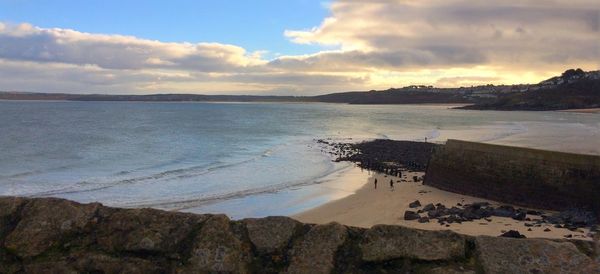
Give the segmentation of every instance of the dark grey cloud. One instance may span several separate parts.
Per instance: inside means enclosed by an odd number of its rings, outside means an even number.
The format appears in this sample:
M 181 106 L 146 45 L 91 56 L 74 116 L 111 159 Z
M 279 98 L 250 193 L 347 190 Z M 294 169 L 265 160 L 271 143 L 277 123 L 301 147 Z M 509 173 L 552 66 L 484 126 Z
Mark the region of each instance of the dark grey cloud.
M 419 49 L 401 49 L 394 51 L 381 51 L 367 52 L 356 50 L 351 51 L 325 52 L 305 57 L 293 57 L 279 58 L 268 63 L 267 67 L 290 70 L 329 71 L 341 71 L 346 72 L 367 71 L 375 69 L 386 69 L 424 67 L 432 65 L 471 65 L 480 64 L 486 61 L 485 56 L 477 49 L 465 48 L 442 45 L 433 45 L 423 47 Z

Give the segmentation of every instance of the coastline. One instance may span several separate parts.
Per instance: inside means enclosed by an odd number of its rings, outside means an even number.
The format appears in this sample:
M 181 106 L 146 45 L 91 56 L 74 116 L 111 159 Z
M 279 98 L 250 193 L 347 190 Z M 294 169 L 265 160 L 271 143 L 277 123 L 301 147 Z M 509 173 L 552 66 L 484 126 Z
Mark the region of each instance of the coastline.
M 539 238 L 564 239 L 566 235 L 572 235 L 572 239 L 591 240 L 588 229 L 582 229 L 575 231 L 571 231 L 565 228 L 557 228 L 550 224 L 543 224 L 539 227 L 527 227 L 524 221 L 518 221 L 511 218 L 492 216 L 489 222 L 483 219 L 469 222 L 453 223 L 448 226 L 440 225 L 434 218 L 427 223 L 421 223 L 416 220 L 404 220 L 404 213 L 407 209 L 416 211 L 421 208 L 409 208 L 409 204 L 418 199 L 422 205 L 440 203 L 450 207 L 458 203 L 465 204 L 477 202 L 488 202 L 492 205 L 497 206 L 505 204 L 480 198 L 448 192 L 424 185 L 420 182 L 415 182 L 412 178 L 416 176 L 420 177 L 424 173 L 404 171 L 402 178 L 395 177 L 379 173 L 369 172 L 368 178 L 362 182 L 362 187 L 346 197 L 339 197 L 319 206 L 291 216 L 296 220 L 307 223 L 326 224 L 332 222 L 337 222 L 344 225 L 368 228 L 378 224 L 398 225 L 413 228 L 428 230 L 450 230 L 462 234 L 474 236 L 484 235 L 491 236 L 497 236 L 509 230 L 517 230 L 528 238 Z M 390 190 L 389 183 L 390 179 L 394 180 L 394 191 Z M 378 178 L 378 187 L 374 190 L 373 179 Z M 348 176 L 341 175 L 338 179 L 343 180 Z M 351 170 L 347 172 L 357 172 Z M 551 231 L 543 231 L 547 229 Z

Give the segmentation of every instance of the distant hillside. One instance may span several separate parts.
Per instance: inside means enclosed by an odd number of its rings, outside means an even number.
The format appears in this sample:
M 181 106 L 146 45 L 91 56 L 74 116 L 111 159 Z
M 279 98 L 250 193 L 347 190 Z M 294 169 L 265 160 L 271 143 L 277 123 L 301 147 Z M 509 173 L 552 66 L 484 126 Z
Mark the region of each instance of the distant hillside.
M 322 102 L 337 103 L 360 104 L 411 104 L 434 103 L 473 103 L 474 100 L 458 92 L 427 89 L 425 90 L 418 90 L 406 88 L 400 89 L 391 89 L 383 91 L 354 92 L 334 93 L 312 97 L 315 101 Z
M 239 95 L 212 95 L 178 94 L 130 95 L 72 94 L 9 92 L 0 92 L 0 100 L 60 100 L 83 101 L 143 101 L 166 102 L 192 101 L 203 102 L 316 102 L 358 104 L 407 104 L 440 103 L 472 104 L 462 109 L 495 110 L 553 110 L 579 108 L 593 108 L 600 107 L 600 71 L 585 72 L 580 69 L 566 70 L 561 76 L 554 77 L 536 84 L 506 85 L 488 85 L 454 88 L 438 88 L 430 86 L 411 86 L 378 91 L 362 91 L 335 93 L 316 96 L 261 96 Z
M 109 95 L 93 94 L 89 95 L 79 94 L 47 93 L 10 92 L 0 92 L 0 100 L 57 100 L 80 101 L 145 101 L 168 102 L 202 101 L 205 102 L 279 102 L 286 101 L 293 102 L 298 101 L 303 97 L 285 96 L 260 96 L 238 95 L 207 95 L 185 94 L 164 94 L 142 95 Z
M 316 96 L 260 96 L 238 95 L 205 95 L 183 94 L 127 95 L 94 95 L 72 94 L 36 93 L 10 92 L 0 92 L 0 100 L 57 100 L 80 101 L 143 101 L 166 102 L 183 102 L 187 101 L 206 102 L 318 102 L 337 103 L 360 104 L 408 104 L 431 103 L 472 103 L 476 102 L 462 94 L 453 92 L 443 92 L 426 90 L 418 91 L 403 88 L 383 91 L 353 92 L 338 93 Z
M 584 108 L 600 108 L 600 71 L 586 72 L 579 69 L 575 70 L 568 70 L 560 76 L 554 77 L 531 86 L 527 91 L 519 93 L 511 93 L 503 94 L 493 101 L 462 107 L 462 109 L 489 110 L 558 110 Z

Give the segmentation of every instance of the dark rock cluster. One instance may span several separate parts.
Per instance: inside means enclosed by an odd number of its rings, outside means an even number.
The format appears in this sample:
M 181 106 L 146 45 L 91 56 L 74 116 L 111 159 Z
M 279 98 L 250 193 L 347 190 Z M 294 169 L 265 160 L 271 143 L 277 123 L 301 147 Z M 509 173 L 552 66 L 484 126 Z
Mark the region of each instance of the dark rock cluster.
M 597 230 L 597 220 L 594 214 L 588 211 L 574 210 L 563 211 L 558 213 L 549 214 L 539 211 L 522 209 L 511 206 L 503 205 L 495 207 L 486 202 L 479 202 L 470 204 L 458 204 L 449 208 L 440 203 L 436 204 L 427 204 L 417 211 L 409 210 L 405 212 L 404 220 L 423 220 L 426 216 L 427 220 L 435 219 L 442 225 L 465 222 L 484 219 L 491 222 L 490 217 L 494 216 L 511 218 L 520 221 L 526 222 L 524 226 L 533 227 L 539 227 L 543 224 L 552 224 L 556 227 L 565 228 L 575 231 L 579 228 L 589 227 L 593 230 Z M 417 200 L 409 204 L 409 208 L 416 208 L 421 207 L 421 203 Z M 539 217 L 534 220 L 528 217 L 532 215 Z
M 316 139 L 316 143 L 322 145 L 322 152 L 325 152 L 331 155 L 338 161 L 337 159 L 346 158 L 350 157 L 356 154 L 360 153 L 360 151 L 354 147 L 353 143 L 346 143 L 333 141 L 330 137 L 327 139 Z
M 330 147 L 326 151 L 333 155 L 337 161 L 348 161 L 356 163 L 363 168 L 376 171 L 390 175 L 396 176 L 403 170 L 419 171 L 424 172 L 431 155 L 434 148 L 442 145 L 424 142 L 406 141 L 400 141 L 381 139 L 358 143 L 345 143 L 335 142 L 329 139 L 325 140 L 320 139 L 317 143 Z
M 147 209 L 122 209 L 105 207 L 100 204 L 81 204 L 61 199 L 49 198 L 34 199 L 10 197 L 0 197 L 0 273 L 477 273 L 546 273 L 551 272 L 574 273 L 597 273 L 600 269 L 599 245 L 587 241 L 553 241 L 537 239 L 519 239 L 463 236 L 450 231 L 429 231 L 386 225 L 378 225 L 368 229 L 349 227 L 334 223 L 322 225 L 303 224 L 287 217 L 272 217 L 233 221 L 223 215 L 199 215 Z
M 500 237 L 517 238 L 525 238 L 527 237 L 521 234 L 521 233 L 516 230 L 510 230 L 506 232 L 501 234 Z

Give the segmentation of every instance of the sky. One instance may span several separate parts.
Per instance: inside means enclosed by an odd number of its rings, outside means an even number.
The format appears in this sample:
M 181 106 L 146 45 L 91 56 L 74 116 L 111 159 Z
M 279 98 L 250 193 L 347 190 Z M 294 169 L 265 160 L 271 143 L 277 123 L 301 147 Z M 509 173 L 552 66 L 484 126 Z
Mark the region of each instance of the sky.
M 0 0 L 0 90 L 46 92 L 125 94 L 176 93 L 221 94 L 309 95 L 340 91 L 382 89 L 417 84 L 451 87 L 491 84 L 535 83 L 558 74 L 569 68 L 600 70 L 600 0 L 505 0 L 501 1 L 437 0 L 348 0 L 326 1 L 297 0 L 144 1 L 66 1 Z

